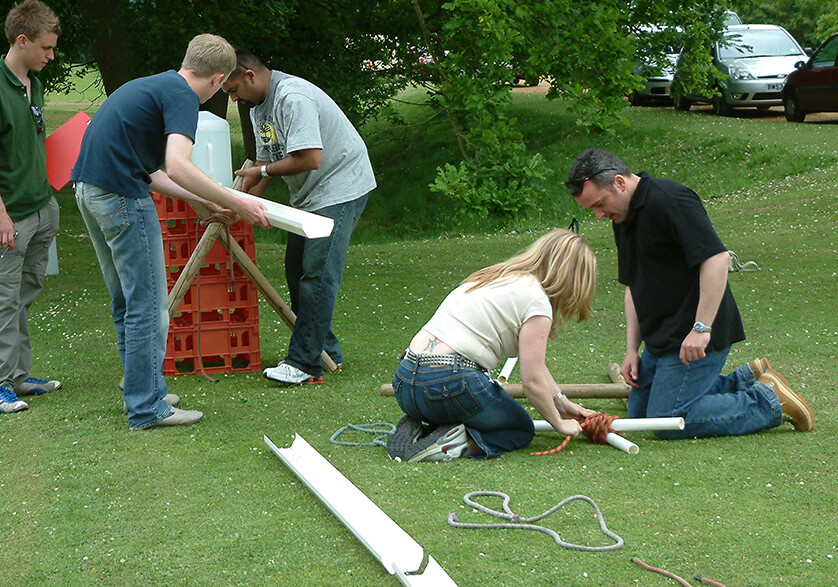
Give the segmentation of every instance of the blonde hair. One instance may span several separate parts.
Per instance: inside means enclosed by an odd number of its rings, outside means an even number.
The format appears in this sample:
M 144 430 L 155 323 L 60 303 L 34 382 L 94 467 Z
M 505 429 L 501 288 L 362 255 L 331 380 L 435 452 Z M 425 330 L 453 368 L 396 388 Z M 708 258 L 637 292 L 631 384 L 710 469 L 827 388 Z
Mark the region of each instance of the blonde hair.
M 182 63 L 181 68 L 192 72 L 197 76 L 206 78 L 220 72 L 227 76 L 236 66 L 236 54 L 232 46 L 221 36 L 210 34 L 201 34 L 194 37 L 189 43 Z
M 41 33 L 50 32 L 60 35 L 61 31 L 59 20 L 56 14 L 47 6 L 39 0 L 26 0 L 15 5 L 8 14 L 5 23 L 5 33 L 11 47 L 14 43 L 18 36 L 22 34 L 33 41 Z
M 553 324 L 549 335 L 554 337 L 557 315 L 561 325 L 566 324 L 574 315 L 578 315 L 578 322 L 586 319 L 592 314 L 591 303 L 596 287 L 596 257 L 590 248 L 579 235 L 564 229 L 555 229 L 540 238 L 524 251 L 506 261 L 478 270 L 465 279 L 462 284 L 473 283 L 468 292 L 496 281 L 522 275 L 531 275 L 538 280 L 549 299 L 553 310 Z

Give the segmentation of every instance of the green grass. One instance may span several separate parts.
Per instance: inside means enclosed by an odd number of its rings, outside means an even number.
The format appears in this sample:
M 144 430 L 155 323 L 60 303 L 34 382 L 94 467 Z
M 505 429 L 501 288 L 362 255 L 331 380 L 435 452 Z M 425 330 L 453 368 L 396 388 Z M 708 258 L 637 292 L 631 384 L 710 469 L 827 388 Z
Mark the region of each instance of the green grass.
M 630 563 L 632 555 L 688 578 L 701 574 L 730 585 L 833 585 L 837 567 L 836 389 L 838 252 L 838 164 L 835 126 L 717 118 L 644 107 L 627 112 L 633 124 L 610 137 L 579 136 L 561 105 L 518 95 L 515 106 L 526 136 L 556 167 L 555 203 L 569 199 L 559 185 L 574 154 L 592 143 L 619 152 L 631 166 L 683 181 L 705 196 L 709 214 L 726 245 L 762 270 L 729 276 L 750 338 L 733 349 L 728 368 L 766 354 L 813 406 L 817 421 L 813 434 L 795 433 L 788 425 L 752 436 L 664 442 L 645 432 L 630 435 L 642 451 L 634 457 L 577 439 L 560 455 L 536 458 L 521 450 L 488 462 L 396 464 L 380 449 L 330 445 L 329 436 L 345 423 L 394 422 L 401 416 L 393 399 L 379 396 L 379 385 L 389 382 L 403 348 L 448 291 L 472 270 L 510 256 L 565 214 L 577 214 L 601 265 L 593 319 L 566 327 L 548 349 L 548 364 L 559 382 L 606 382 L 605 365 L 622 359 L 624 343 L 622 299 L 610 226 L 573 207 L 559 213 L 551 209 L 503 231 L 478 225 L 435 234 L 411 220 L 429 213 L 425 176 L 429 162 L 441 160 L 442 129 L 417 140 L 405 157 L 374 148 L 380 187 L 368 210 L 367 236 L 351 248 L 334 324 L 343 340 L 346 371 L 328 375 L 322 387 L 282 388 L 269 384 L 257 373 L 222 376 L 218 385 L 196 376 L 168 379 L 185 407 L 204 410 L 206 419 L 194 427 L 129 433 L 116 384 L 120 374 L 107 296 L 97 264 L 69 190 L 59 192 L 63 226 L 59 236 L 60 274 L 48 277 L 45 290 L 32 307 L 30 320 L 38 374 L 64 379 L 64 389 L 31 400 L 29 412 L 0 416 L 0 531 L 5 547 L 4 585 L 139 585 L 153 582 L 189 585 L 371 585 L 395 583 L 361 545 L 263 445 L 263 433 L 283 447 L 299 432 L 426 549 L 460 585 L 666 585 L 671 583 Z M 626 540 L 624 549 L 610 553 L 583 553 L 561 549 L 545 535 L 518 531 L 454 530 L 444 520 L 452 510 L 463 521 L 489 521 L 462 505 L 462 495 L 480 489 L 510 493 L 515 512 L 532 517 L 572 494 L 585 494 L 600 504 L 610 528 Z M 577 503 L 544 521 L 570 542 L 606 544 L 589 509 Z M 289 331 L 263 302 L 260 307 L 262 363 L 271 365 L 285 354 Z M 283 296 L 282 245 L 262 240 L 257 247 L 257 263 Z M 616 415 L 626 415 L 619 400 L 590 400 L 587 406 Z M 543 451 L 561 442 L 556 434 L 539 434 L 531 448 Z M 47 109 L 51 129 L 75 110 Z M 384 210 L 408 207 L 407 218 Z

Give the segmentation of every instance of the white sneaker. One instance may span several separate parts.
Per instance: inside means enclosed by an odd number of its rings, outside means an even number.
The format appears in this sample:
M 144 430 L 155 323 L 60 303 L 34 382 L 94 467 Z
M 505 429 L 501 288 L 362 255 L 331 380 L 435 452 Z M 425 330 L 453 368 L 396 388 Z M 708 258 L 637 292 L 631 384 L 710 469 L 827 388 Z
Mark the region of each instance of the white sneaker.
M 309 384 L 318 384 L 323 383 L 323 376 L 315 377 L 283 361 L 275 367 L 264 369 L 263 374 L 267 379 L 288 385 Z
M 0 386 L 0 412 L 5 413 L 12 413 L 27 410 L 29 406 L 25 401 L 21 400 L 14 391 L 5 386 Z
M 61 388 L 63 382 L 55 380 L 45 380 L 32 377 L 28 377 L 25 381 L 17 385 L 15 390 L 18 395 L 41 395 Z
M 412 450 L 405 450 L 406 461 L 411 463 L 422 461 L 446 461 L 462 457 L 469 447 L 469 437 L 463 424 L 455 425 L 449 424 L 440 426 L 424 437 L 420 438 L 413 444 Z

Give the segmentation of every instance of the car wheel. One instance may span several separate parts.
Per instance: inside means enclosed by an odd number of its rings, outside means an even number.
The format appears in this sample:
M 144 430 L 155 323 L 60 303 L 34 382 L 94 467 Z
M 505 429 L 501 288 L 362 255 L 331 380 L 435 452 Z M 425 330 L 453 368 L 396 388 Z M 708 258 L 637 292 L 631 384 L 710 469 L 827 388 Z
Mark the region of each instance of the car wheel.
M 733 108 L 727 103 L 726 99 L 723 93 L 719 96 L 713 97 L 712 105 L 714 114 L 727 117 L 732 116 L 733 112 Z
M 689 111 L 693 103 L 679 94 L 673 94 L 672 97 L 674 108 L 681 111 Z
M 803 122 L 805 118 L 805 114 L 800 111 L 799 105 L 795 90 L 790 90 L 783 97 L 783 105 L 786 119 L 791 122 Z

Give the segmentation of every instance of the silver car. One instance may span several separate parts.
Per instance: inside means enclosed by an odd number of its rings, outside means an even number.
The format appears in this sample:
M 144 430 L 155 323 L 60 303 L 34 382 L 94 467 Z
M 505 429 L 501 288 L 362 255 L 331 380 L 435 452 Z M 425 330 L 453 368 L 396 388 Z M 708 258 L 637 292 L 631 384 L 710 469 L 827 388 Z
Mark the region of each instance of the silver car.
M 675 107 L 687 111 L 694 102 L 712 103 L 716 114 L 730 116 L 735 107 L 756 107 L 762 109 L 782 105 L 782 91 L 787 75 L 795 70 L 795 63 L 809 58 L 794 38 L 784 28 L 774 25 L 734 25 L 726 29 L 721 40 L 713 46 L 713 64 L 726 77 L 718 87 L 720 95 L 713 97 L 694 95 L 674 97 Z

